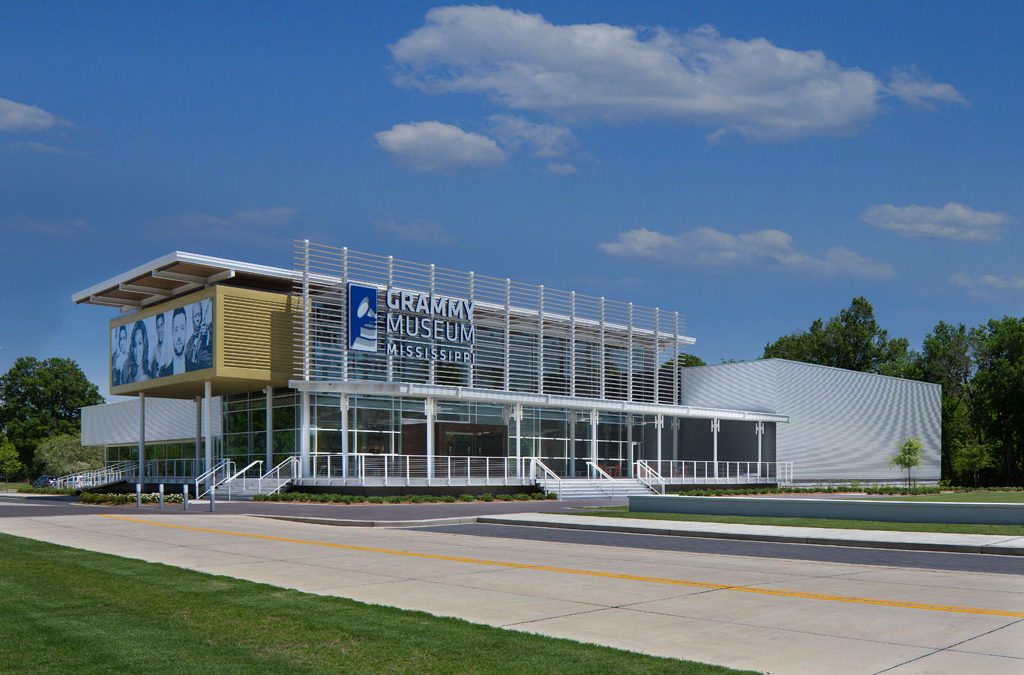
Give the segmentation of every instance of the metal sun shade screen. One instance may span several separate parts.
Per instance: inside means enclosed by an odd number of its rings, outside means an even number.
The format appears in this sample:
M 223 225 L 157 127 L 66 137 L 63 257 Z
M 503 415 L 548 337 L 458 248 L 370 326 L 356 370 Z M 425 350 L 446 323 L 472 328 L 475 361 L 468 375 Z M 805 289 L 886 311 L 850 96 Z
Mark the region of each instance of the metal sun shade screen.
M 683 318 L 681 314 L 527 284 L 339 248 L 296 241 L 293 250 L 294 268 L 301 273 L 294 292 L 300 297 L 309 296 L 309 308 L 302 307 L 295 315 L 295 369 L 305 379 L 316 381 L 380 381 L 462 386 L 503 391 L 670 404 L 679 404 L 679 373 L 668 362 L 676 362 L 685 343 Z M 472 363 L 437 362 L 386 353 L 385 306 L 382 298 L 377 318 L 378 351 L 373 353 L 347 349 L 347 283 L 363 284 L 383 290 L 391 288 L 467 300 L 473 304 L 472 326 L 474 334 Z M 427 346 L 441 343 L 420 339 Z

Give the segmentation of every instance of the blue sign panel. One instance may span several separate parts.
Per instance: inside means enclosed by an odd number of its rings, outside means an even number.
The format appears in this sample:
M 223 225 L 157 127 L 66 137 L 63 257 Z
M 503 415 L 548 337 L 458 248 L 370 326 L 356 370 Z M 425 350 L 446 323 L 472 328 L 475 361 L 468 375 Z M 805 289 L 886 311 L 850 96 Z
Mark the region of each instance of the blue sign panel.
M 356 351 L 377 352 L 377 325 L 378 297 L 376 288 L 349 283 L 348 288 L 348 349 Z

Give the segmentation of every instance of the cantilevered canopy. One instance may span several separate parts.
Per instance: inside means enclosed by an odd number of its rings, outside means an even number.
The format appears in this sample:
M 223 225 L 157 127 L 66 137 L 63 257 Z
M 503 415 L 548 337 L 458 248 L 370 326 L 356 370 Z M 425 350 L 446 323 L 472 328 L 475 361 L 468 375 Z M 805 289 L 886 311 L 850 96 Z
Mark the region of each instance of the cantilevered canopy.
M 73 295 L 72 299 L 75 304 L 91 304 L 118 307 L 125 311 L 141 308 L 167 300 L 176 296 L 221 283 L 271 291 L 291 292 L 296 271 L 177 251 L 116 276 Z

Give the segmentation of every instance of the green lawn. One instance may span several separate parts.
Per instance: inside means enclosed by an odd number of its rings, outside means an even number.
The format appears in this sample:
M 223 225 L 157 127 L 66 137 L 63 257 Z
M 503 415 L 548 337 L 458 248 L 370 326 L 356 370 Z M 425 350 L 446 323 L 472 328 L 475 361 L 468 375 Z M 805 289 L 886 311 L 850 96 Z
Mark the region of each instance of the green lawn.
M 14 492 L 21 488 L 26 488 L 31 485 L 27 482 L 9 482 L 7 483 L 0 481 L 0 492 L 5 491 L 9 491 Z
M 955 502 L 1016 503 L 1024 504 L 1024 491 L 975 491 L 967 492 L 950 493 L 927 495 L 913 495 L 874 497 L 865 498 L 907 501 Z
M 920 532 L 1005 535 L 1012 536 L 1024 536 L 1024 525 L 981 525 L 959 524 L 907 523 L 803 518 L 729 516 L 640 512 L 628 512 L 626 507 L 611 507 L 599 509 L 588 509 L 585 513 L 573 514 L 583 516 L 601 516 L 637 519 L 706 522 L 822 528 Z
M 4 672 L 104 673 L 113 672 L 288 673 L 376 672 L 380 673 L 734 673 L 739 671 L 685 661 L 652 657 L 619 650 L 472 624 L 464 621 L 302 593 L 249 582 L 68 548 L 0 534 L 0 612 L 4 627 L 0 642 L 0 669 Z

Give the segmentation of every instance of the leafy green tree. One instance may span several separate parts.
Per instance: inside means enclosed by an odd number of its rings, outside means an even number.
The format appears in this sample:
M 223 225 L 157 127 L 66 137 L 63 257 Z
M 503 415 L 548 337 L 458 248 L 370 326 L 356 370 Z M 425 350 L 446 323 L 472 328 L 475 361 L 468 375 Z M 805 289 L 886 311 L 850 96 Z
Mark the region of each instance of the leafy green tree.
M 963 324 L 956 326 L 940 321 L 924 339 L 918 362 L 920 379 L 941 385 L 942 443 L 941 449 L 942 477 L 949 479 L 954 474 L 953 460 L 955 447 L 965 443 L 974 437 L 970 419 L 970 385 L 975 369 L 971 351 L 970 335 Z
M 899 447 L 897 454 L 891 458 L 890 463 L 892 466 L 907 471 L 907 487 L 911 488 L 911 470 L 921 464 L 921 455 L 923 448 L 923 443 L 917 436 L 906 439 Z
M 952 468 L 957 475 L 962 477 L 970 475 L 973 479 L 973 486 L 978 487 L 979 473 L 996 465 L 992 455 L 992 450 L 990 445 L 976 441 L 963 441 L 956 444 L 953 449 L 952 462 Z
M 24 470 L 24 466 L 20 460 L 15 446 L 5 437 L 0 437 L 0 471 L 4 476 L 5 483 L 9 478 L 19 476 Z
M 34 450 L 43 439 L 53 435 L 77 433 L 79 429 L 81 407 L 103 403 L 97 387 L 88 380 L 75 361 L 64 358 L 37 359 L 33 357 L 19 357 L 0 379 L 0 433 L 6 436 L 16 447 L 21 462 L 27 466 L 32 466 Z
M 82 446 L 80 434 L 75 434 L 63 434 L 50 437 L 40 442 L 35 451 L 35 461 L 48 473 L 54 475 L 65 475 L 102 467 L 104 459 L 102 447 Z
M 784 336 L 765 346 L 762 358 L 781 358 L 859 371 L 906 377 L 916 376 L 916 361 L 906 338 L 889 338 L 888 332 L 880 327 L 875 318 L 872 305 L 863 296 L 852 299 L 850 306 L 828 320 L 815 319 L 808 330 Z
M 995 448 L 1001 481 L 1009 485 L 1021 485 L 1024 472 L 1024 318 L 1008 317 L 997 320 L 993 319 L 971 331 L 970 336 L 977 371 L 971 383 L 972 419 L 980 438 L 992 444 Z

